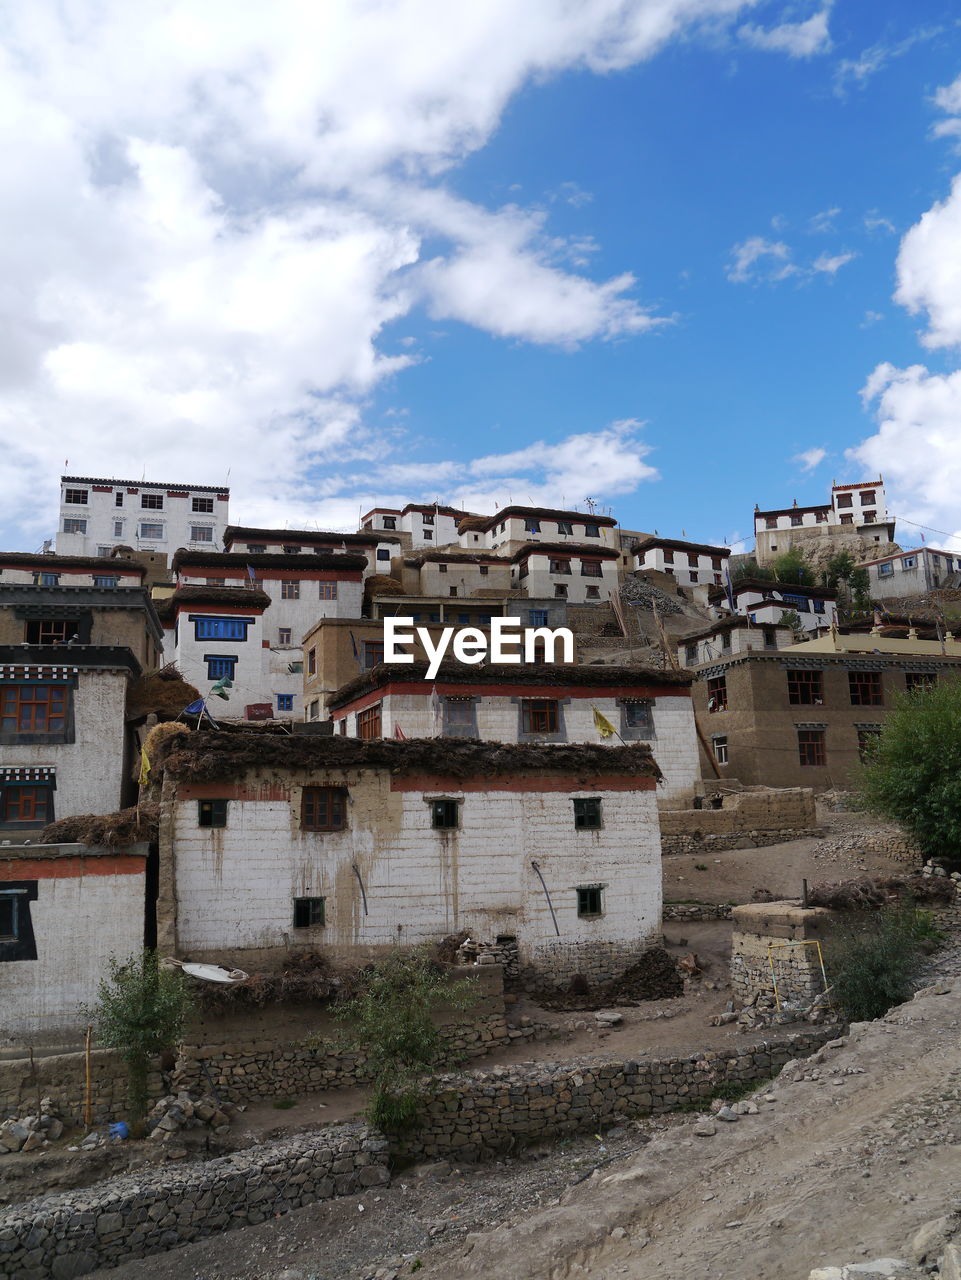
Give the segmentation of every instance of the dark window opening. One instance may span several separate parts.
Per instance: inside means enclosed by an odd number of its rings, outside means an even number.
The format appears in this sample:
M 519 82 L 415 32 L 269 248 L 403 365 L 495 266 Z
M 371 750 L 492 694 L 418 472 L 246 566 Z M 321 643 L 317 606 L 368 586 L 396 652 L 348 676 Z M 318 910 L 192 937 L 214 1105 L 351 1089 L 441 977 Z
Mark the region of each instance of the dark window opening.
M 726 677 L 722 675 L 708 680 L 707 684 L 708 702 L 708 711 L 713 713 L 727 710 L 727 700 Z
M 473 698 L 465 698 L 449 697 L 444 700 L 444 722 L 443 731 L 445 736 L 470 738 L 476 736 L 475 713 L 475 706 Z
M 880 729 L 857 729 L 858 752 L 861 763 L 867 763 L 871 760 L 880 740 L 881 733 Z
M 801 766 L 810 767 L 823 767 L 825 763 L 825 731 L 821 729 L 798 729 L 799 762 Z
M 197 513 L 213 513 L 214 509 L 214 499 L 211 497 L 195 497 L 192 498 L 192 512 Z
M 905 672 L 906 689 L 910 691 L 930 689 L 937 684 L 937 673 L 933 672 Z
M 305 928 L 325 926 L 325 897 L 303 897 L 293 899 L 293 928 Z
M 819 670 L 789 670 L 787 676 L 789 703 L 797 705 L 821 705 L 823 701 L 823 672 Z
M 363 664 L 364 669 L 368 670 L 384 662 L 384 641 L 370 641 L 366 640 L 362 642 Z
M 27 644 L 44 645 L 64 644 L 76 630 L 77 623 L 71 620 L 57 619 L 34 619 L 26 622 L 25 631 L 25 640 Z
M 601 799 L 597 797 L 577 798 L 573 799 L 574 823 L 576 829 L 596 829 L 602 827 L 601 812 Z
M 219 799 L 198 800 L 198 826 L 204 828 L 226 828 L 227 822 L 228 799 Z
M 559 709 L 557 700 L 549 699 L 523 699 L 521 704 L 522 712 L 521 726 L 524 733 L 557 733 L 559 726 Z
M 164 497 L 160 494 L 145 493 L 141 495 L 141 509 L 162 510 L 164 506 Z
M 850 671 L 849 676 L 851 705 L 883 705 L 882 678 L 880 672 L 870 671 Z
M 586 886 L 577 888 L 577 913 L 579 917 L 586 917 L 599 916 L 603 914 L 602 897 L 602 886 Z
M 446 799 L 431 800 L 431 824 L 433 829 L 453 829 L 459 827 L 459 805 L 456 800 Z

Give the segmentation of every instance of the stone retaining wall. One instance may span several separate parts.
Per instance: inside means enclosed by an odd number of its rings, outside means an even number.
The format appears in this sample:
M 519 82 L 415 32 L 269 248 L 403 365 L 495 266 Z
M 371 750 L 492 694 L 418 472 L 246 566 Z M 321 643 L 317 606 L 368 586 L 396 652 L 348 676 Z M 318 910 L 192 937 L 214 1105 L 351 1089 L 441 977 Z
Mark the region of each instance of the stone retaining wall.
M 80 1124 L 83 1112 L 85 1068 L 83 1052 L 35 1057 L 33 1069 L 28 1058 L 0 1061 L 0 1118 L 38 1111 L 38 1098 L 48 1096 L 57 1104 L 58 1114 L 65 1120 Z M 98 1124 L 126 1118 L 126 1074 L 120 1059 L 114 1051 L 99 1049 L 91 1053 L 92 1096 L 94 1120 Z M 147 1083 L 150 1099 L 159 1097 L 165 1092 L 160 1070 L 150 1072 Z
M 664 903 L 662 910 L 662 919 L 667 920 L 690 920 L 695 921 L 706 920 L 731 919 L 732 904 L 688 903 Z
M 265 1220 L 311 1203 L 389 1183 L 387 1140 L 360 1124 L 327 1129 L 200 1164 L 145 1170 L 86 1189 L 43 1197 L 0 1211 L 0 1275 L 17 1280 L 72 1280 L 98 1269 L 161 1253 L 195 1239 Z
M 632 1116 L 659 1114 L 709 1097 L 720 1083 L 750 1083 L 771 1077 L 788 1060 L 808 1054 L 839 1033 L 837 1027 L 813 1028 L 746 1046 L 733 1046 L 683 1058 L 612 1061 L 593 1058 L 570 1064 L 494 1070 L 440 1078 L 430 1101 L 423 1107 L 416 1134 L 395 1140 L 396 1154 L 415 1159 L 455 1156 L 458 1161 L 474 1161 L 535 1141 L 587 1131 Z
M 765 847 L 786 842 L 818 837 L 823 833 L 819 827 L 805 828 L 784 828 L 768 831 L 749 829 L 720 834 L 698 831 L 693 833 L 662 835 L 662 855 L 694 855 L 755 847 Z
M 826 908 L 801 908 L 796 902 L 774 902 L 742 905 L 733 909 L 732 955 L 730 965 L 731 983 L 735 1007 L 745 1005 L 761 995 L 773 995 L 772 962 L 781 1003 L 807 1006 L 826 988 L 815 941 L 825 942 L 836 914 Z

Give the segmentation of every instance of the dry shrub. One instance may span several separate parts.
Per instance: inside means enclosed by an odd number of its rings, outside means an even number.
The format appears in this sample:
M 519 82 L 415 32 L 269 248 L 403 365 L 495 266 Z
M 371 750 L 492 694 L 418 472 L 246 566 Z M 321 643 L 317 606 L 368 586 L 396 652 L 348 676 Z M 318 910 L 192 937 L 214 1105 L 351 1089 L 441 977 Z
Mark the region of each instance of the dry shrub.
M 926 877 L 918 875 L 893 876 L 873 878 L 863 877 L 835 883 L 818 883 L 808 891 L 808 905 L 843 911 L 875 910 L 902 899 L 909 899 L 917 905 L 947 905 L 956 897 L 954 882 L 945 877 Z
M 375 596 L 390 595 L 405 595 L 402 583 L 390 575 L 378 574 L 373 574 L 365 580 L 365 595 L 368 599 Z
M 321 952 L 305 951 L 288 955 L 276 971 L 251 974 L 245 981 L 230 985 L 203 982 L 198 992 L 199 1003 L 204 1010 L 214 1012 L 279 1003 L 330 1002 L 351 997 L 357 989 L 358 970 L 336 970 Z
M 78 843 L 93 847 L 118 849 L 142 842 L 156 842 L 159 825 L 159 805 L 145 802 L 138 807 L 132 807 L 112 814 L 100 815 L 79 815 L 62 819 L 47 825 L 40 834 L 40 842 L 44 844 L 67 843 Z
M 432 945 L 432 958 L 440 964 L 452 965 L 456 964 L 458 951 L 461 946 L 470 936 L 470 932 L 465 930 L 455 934 L 447 935 Z

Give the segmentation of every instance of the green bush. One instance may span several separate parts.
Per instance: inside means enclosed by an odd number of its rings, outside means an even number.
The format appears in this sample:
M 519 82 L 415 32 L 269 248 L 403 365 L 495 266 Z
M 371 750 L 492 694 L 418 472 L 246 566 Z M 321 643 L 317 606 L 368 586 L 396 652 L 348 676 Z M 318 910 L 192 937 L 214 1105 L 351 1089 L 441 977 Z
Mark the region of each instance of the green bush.
M 925 858 L 942 858 L 955 863 L 961 856 L 961 682 L 949 678 L 945 682 L 900 696 L 887 719 L 877 742 L 861 772 L 858 789 L 868 809 L 899 822 L 914 839 Z
M 366 1054 L 374 1088 L 366 1114 L 374 1126 L 391 1132 L 411 1125 L 423 1096 L 422 1077 L 443 1062 L 448 1053 L 446 1041 L 431 1015 L 440 1008 L 468 1009 L 477 995 L 472 981 L 449 982 L 446 970 L 433 959 L 426 947 L 396 952 L 371 966 L 362 979 L 362 991 L 333 1010 L 337 1018 L 348 1026 L 347 1039 Z M 314 1039 L 308 1039 L 312 1047 L 318 1047 Z
M 937 936 L 929 912 L 918 912 L 910 901 L 883 909 L 866 923 L 852 923 L 841 931 L 827 949 L 826 965 L 833 998 L 848 1021 L 865 1021 L 881 1017 L 892 1007 L 910 999 L 924 962 L 928 941 Z
M 108 962 L 108 974 L 99 982 L 97 1003 L 91 1008 L 81 1006 L 81 1014 L 94 1024 L 99 1043 L 119 1053 L 127 1071 L 129 1112 L 135 1129 L 140 1127 L 147 1110 L 147 1080 L 151 1058 L 174 1047 L 181 1038 L 193 1006 L 193 999 L 181 970 L 161 967 L 156 950 L 145 949 L 141 954 L 122 961 L 112 955 Z

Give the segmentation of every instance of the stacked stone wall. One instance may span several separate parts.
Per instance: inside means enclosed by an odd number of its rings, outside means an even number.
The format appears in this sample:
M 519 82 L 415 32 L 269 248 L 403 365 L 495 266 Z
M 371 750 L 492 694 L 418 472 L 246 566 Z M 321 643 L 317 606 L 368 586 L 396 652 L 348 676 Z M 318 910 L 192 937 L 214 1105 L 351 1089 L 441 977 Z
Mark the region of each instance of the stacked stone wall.
M 99 1269 L 161 1253 L 193 1240 L 238 1227 L 255 1224 L 314 1202 L 389 1183 L 387 1140 L 363 1126 L 350 1124 L 259 1147 L 200 1164 L 145 1170 L 86 1189 L 43 1197 L 0 1211 L 0 1275 L 23 1280 L 71 1280 Z
M 32 1065 L 29 1058 L 0 1061 L 0 1118 L 37 1112 L 40 1097 L 50 1097 L 64 1120 L 79 1124 L 84 1113 L 85 1054 L 78 1052 L 36 1057 Z M 127 1117 L 126 1104 L 127 1085 L 124 1067 L 116 1052 L 100 1049 L 91 1053 L 91 1093 L 94 1121 L 99 1124 Z M 159 1068 L 155 1066 L 148 1076 L 147 1086 L 150 1099 L 160 1097 L 165 1091 Z
M 830 933 L 835 913 L 823 908 L 803 909 L 794 902 L 765 903 L 734 907 L 730 975 L 734 1004 L 744 1006 L 762 996 L 773 996 L 777 983 L 777 995 L 782 1004 L 808 1006 L 826 987 L 816 942 L 823 943 Z
M 665 903 L 663 909 L 663 920 L 694 921 L 725 919 L 730 920 L 732 911 L 732 904 L 688 903 Z
M 709 1098 L 720 1084 L 749 1084 L 772 1077 L 788 1060 L 808 1054 L 839 1033 L 836 1026 L 807 1030 L 744 1046 L 735 1046 L 682 1058 L 621 1060 L 584 1059 L 570 1064 L 494 1070 L 440 1078 L 429 1101 L 425 1104 L 413 1134 L 396 1140 L 395 1153 L 406 1158 L 431 1159 L 452 1156 L 463 1162 L 479 1160 L 530 1142 L 584 1132 L 634 1116 L 657 1115 Z
M 721 809 L 661 809 L 659 814 L 662 854 L 686 854 L 744 847 L 747 843 L 758 847 L 819 835 L 813 789 L 808 788 L 762 789 L 725 793 Z

